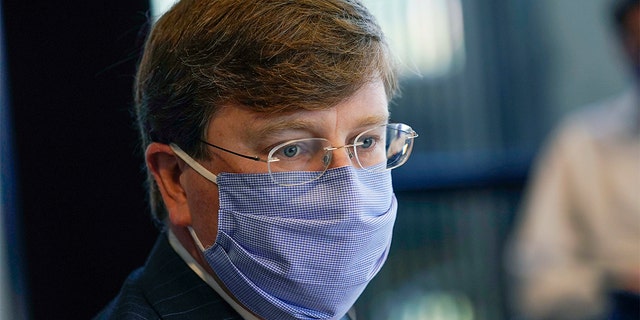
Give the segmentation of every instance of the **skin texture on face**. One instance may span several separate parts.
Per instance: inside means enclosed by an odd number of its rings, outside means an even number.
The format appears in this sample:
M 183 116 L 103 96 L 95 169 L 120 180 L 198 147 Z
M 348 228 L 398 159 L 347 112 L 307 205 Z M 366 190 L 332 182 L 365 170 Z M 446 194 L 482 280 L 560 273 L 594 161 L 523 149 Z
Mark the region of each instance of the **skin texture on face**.
M 389 114 L 387 106 L 388 102 L 384 86 L 380 79 L 365 85 L 351 97 L 328 109 L 271 115 L 255 112 L 240 106 L 224 106 L 209 123 L 207 133 L 207 141 L 238 153 L 252 156 L 256 155 L 263 159 L 272 147 L 288 140 L 304 138 L 326 138 L 335 147 L 351 144 L 357 135 L 365 130 L 388 122 Z M 186 227 L 192 227 L 205 248 L 211 246 L 215 241 L 217 233 L 219 202 L 218 186 L 200 175 L 176 156 L 166 144 L 152 143 L 148 148 L 146 153 L 147 163 L 158 185 L 169 214 L 167 225 L 183 245 L 200 264 L 213 274 L 201 253 L 195 245 Z M 210 147 L 210 160 L 199 162 L 208 170 L 216 175 L 222 172 L 235 173 L 268 173 L 267 163 L 250 160 Z M 335 150 L 330 168 L 352 165 L 345 149 Z

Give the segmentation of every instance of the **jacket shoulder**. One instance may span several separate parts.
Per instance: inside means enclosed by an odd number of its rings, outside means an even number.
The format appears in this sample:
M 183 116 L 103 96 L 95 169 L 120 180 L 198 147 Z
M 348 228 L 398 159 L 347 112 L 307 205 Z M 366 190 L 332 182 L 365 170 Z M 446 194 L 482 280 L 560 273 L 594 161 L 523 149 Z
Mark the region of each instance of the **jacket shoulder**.
M 125 320 L 160 319 L 160 317 L 153 308 L 149 302 L 145 297 L 140 285 L 140 280 L 143 269 L 138 269 L 129 276 L 125 282 L 119 294 L 97 315 L 92 319 L 97 320 L 124 319 Z

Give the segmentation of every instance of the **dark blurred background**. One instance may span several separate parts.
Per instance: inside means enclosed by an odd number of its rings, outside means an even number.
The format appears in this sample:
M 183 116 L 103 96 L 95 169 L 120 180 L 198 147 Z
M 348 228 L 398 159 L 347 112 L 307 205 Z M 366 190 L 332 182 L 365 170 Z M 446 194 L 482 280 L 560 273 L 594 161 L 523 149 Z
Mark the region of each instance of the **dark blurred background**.
M 403 96 L 392 105 L 392 119 L 410 123 L 420 134 L 411 160 L 393 174 L 400 206 L 392 248 L 387 264 L 356 305 L 361 317 L 368 320 L 471 319 L 510 319 L 508 280 L 504 273 L 503 250 L 516 217 L 530 165 L 547 135 L 564 115 L 588 103 L 616 93 L 624 88 L 630 77 L 624 72 L 610 23 L 609 0 L 426 0 L 378 1 L 365 1 L 376 14 L 404 63 L 402 80 Z M 0 294 L 0 319 L 88 319 L 114 297 L 129 272 L 143 264 L 157 232 L 148 214 L 143 184 L 142 159 L 131 114 L 133 77 L 143 37 L 148 27 L 149 5 L 146 0 L 84 1 L 3 0 L 1 10 L 4 47 L 0 46 L 0 124 L 2 177 L 0 210 Z
M 17 219 L 21 228 L 19 242 L 22 248 L 12 256 L 12 262 L 20 258 L 28 315 L 34 319 L 88 319 L 114 296 L 128 273 L 142 264 L 155 237 L 155 231 L 146 209 L 141 158 L 137 143 L 137 134 L 131 120 L 132 82 L 148 8 L 147 1 L 122 0 L 110 1 L 16 1 L 2 1 L 6 60 L 1 73 L 6 73 L 13 126 L 14 160 Z

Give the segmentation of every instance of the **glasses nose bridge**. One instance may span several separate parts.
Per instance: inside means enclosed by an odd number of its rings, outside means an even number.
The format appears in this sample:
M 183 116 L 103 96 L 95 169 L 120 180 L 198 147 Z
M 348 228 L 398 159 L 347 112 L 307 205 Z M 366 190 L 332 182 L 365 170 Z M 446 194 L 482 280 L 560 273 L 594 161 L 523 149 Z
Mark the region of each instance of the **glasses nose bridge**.
M 330 146 L 324 148 L 328 156 L 324 159 L 326 167 L 342 167 L 346 166 L 353 165 L 352 159 L 354 158 L 355 154 L 355 144 L 348 144 L 336 147 Z M 344 149 L 345 151 L 346 158 L 340 156 L 336 157 L 335 151 L 340 149 Z M 343 154 L 338 152 L 339 155 Z

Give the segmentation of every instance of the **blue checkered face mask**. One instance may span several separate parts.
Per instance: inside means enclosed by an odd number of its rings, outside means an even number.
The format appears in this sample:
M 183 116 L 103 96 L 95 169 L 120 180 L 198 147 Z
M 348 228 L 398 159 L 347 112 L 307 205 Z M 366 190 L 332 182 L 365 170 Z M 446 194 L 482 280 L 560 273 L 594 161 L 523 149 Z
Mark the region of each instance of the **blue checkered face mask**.
M 283 186 L 275 184 L 269 174 L 246 174 L 228 173 L 212 174 L 176 146 L 172 145 L 174 152 L 196 171 L 219 186 L 218 232 L 216 242 L 210 247 L 205 249 L 191 228 L 192 235 L 214 272 L 232 294 L 246 307 L 263 319 L 339 319 L 344 316 L 368 284 L 381 268 L 388 255 L 397 208 L 397 204 L 392 188 L 390 171 L 373 172 L 348 166 L 328 170 L 318 179 L 303 185 Z M 278 173 L 289 175 L 312 174 L 303 172 Z

